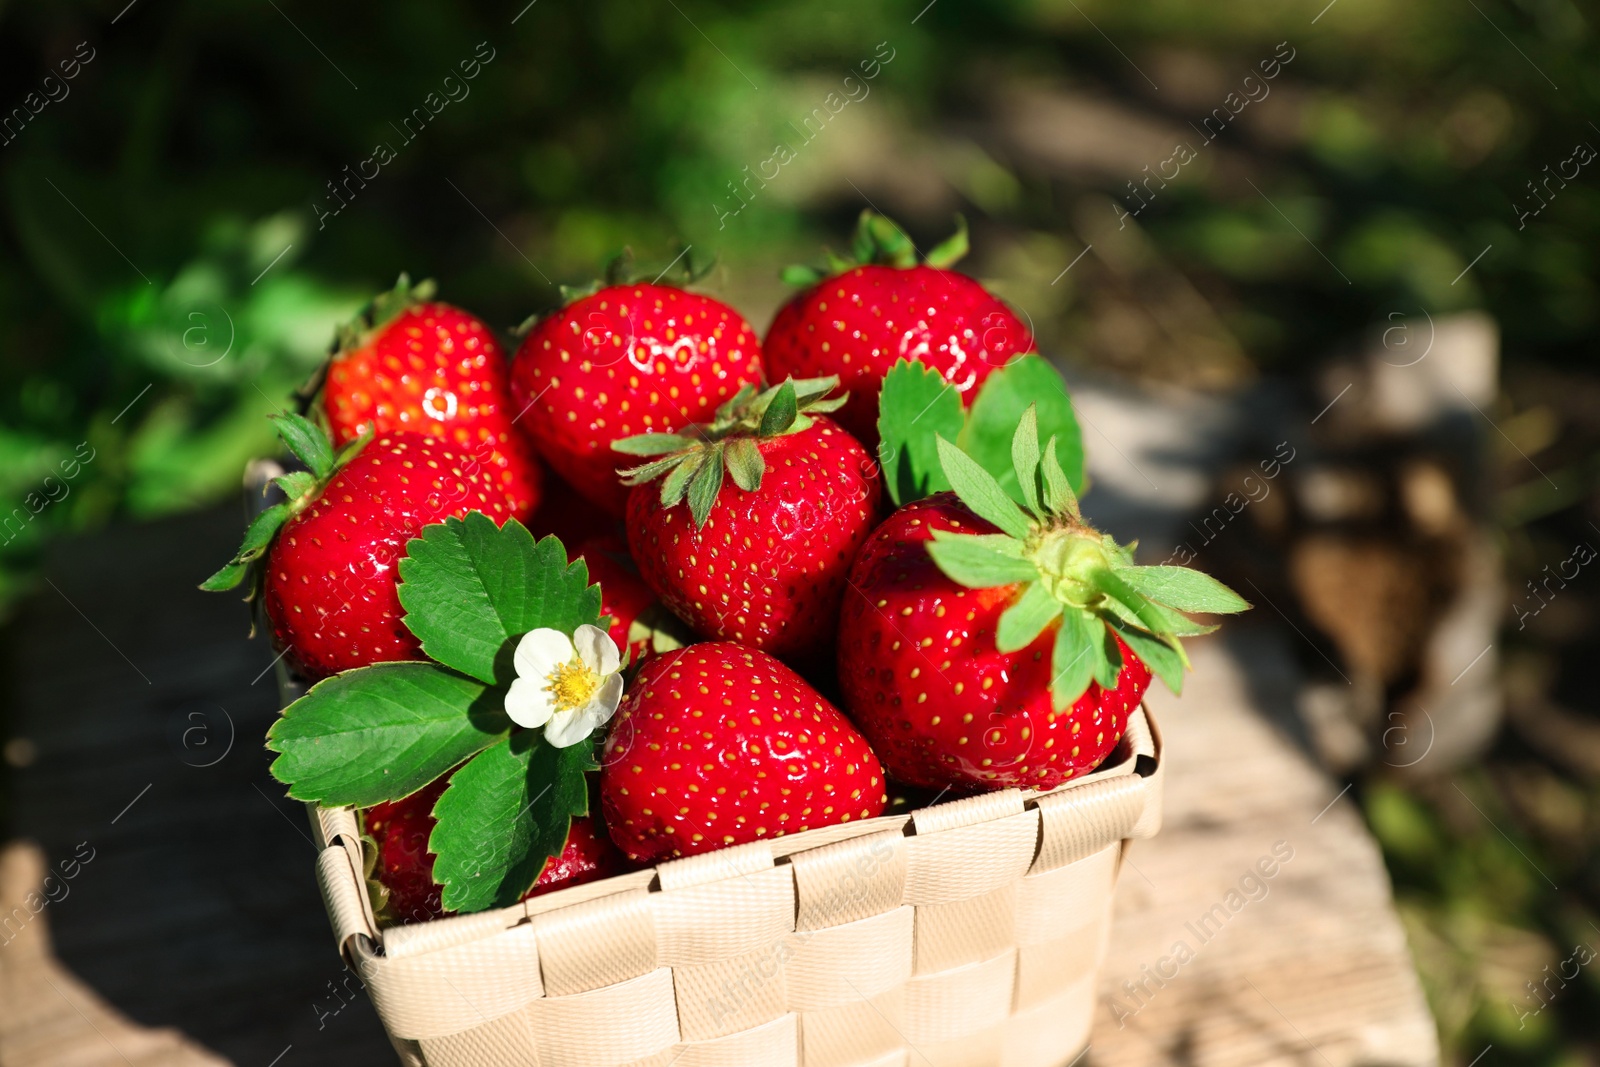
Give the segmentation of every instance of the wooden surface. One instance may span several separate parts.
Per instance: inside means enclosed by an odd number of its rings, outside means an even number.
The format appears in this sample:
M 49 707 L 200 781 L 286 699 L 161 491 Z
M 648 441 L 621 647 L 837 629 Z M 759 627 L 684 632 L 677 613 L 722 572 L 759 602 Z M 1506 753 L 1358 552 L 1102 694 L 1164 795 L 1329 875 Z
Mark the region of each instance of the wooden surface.
M 391 1064 L 395 1059 L 364 996 L 328 1015 L 342 973 L 316 890 L 304 815 L 269 781 L 261 738 L 275 711 L 264 647 L 243 641 L 244 611 L 235 600 L 190 591 L 212 562 L 225 557 L 240 526 L 239 514 L 213 512 L 64 546 L 50 564 L 49 580 L 7 632 L 7 736 L 31 742 L 36 758 L 7 776 L 8 835 L 33 838 L 56 868 L 86 842 L 95 854 L 44 910 L 59 967 L 39 939 L 0 946 L 0 1065 L 229 1062 L 260 1067 Z M 1118 889 L 1118 917 L 1104 974 L 1100 1022 L 1084 1064 L 1428 1064 L 1436 1059 L 1433 1031 L 1411 968 L 1379 858 L 1348 797 L 1333 802 L 1339 787 L 1309 767 L 1293 735 L 1291 658 L 1272 626 L 1259 626 L 1199 643 L 1191 687 L 1183 699 L 1153 698 L 1168 746 L 1167 824 L 1162 836 L 1134 848 Z M 1219 903 L 1279 840 L 1294 856 L 1204 944 L 1186 927 Z M 1140 980 L 1185 938 L 1196 953 L 1163 988 L 1148 981 L 1146 1002 L 1111 999 L 1124 980 Z M 0 892 L 13 908 L 31 860 L 15 850 L 0 862 Z
M 1166 820 L 1161 835 L 1132 845 L 1118 884 L 1109 955 L 1102 972 L 1100 1012 L 1087 1062 L 1097 1065 L 1387 1064 L 1428 1065 L 1438 1060 L 1437 1036 L 1411 962 L 1379 853 L 1348 794 L 1311 766 L 1291 739 L 1294 678 L 1278 634 L 1260 627 L 1239 626 L 1229 641 L 1207 638 L 1193 645 L 1194 672 L 1181 699 L 1158 688 L 1148 700 L 1166 741 Z

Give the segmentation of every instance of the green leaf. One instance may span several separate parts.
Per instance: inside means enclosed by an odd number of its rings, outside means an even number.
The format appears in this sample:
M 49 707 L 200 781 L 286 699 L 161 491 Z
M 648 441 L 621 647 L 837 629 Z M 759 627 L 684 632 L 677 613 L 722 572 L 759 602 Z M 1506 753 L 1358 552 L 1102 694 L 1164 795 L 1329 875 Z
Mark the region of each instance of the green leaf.
M 511 724 L 503 712 L 503 693 L 433 663 L 382 663 L 346 672 L 321 682 L 288 707 L 268 731 L 267 747 L 278 755 L 270 767 L 274 777 L 288 785 L 291 798 L 333 806 L 352 805 L 365 806 L 410 795 L 506 734 Z
M 308 497 L 315 492 L 318 483 L 316 477 L 308 471 L 296 471 L 276 477 L 272 480 L 291 502 L 304 497 Z
M 715 412 L 715 418 L 717 422 L 721 422 L 733 419 L 736 413 L 744 412 L 752 400 L 758 395 L 758 391 L 753 383 L 745 383 L 736 391 L 735 395 L 718 406 Z
M 248 526 L 240 546 L 235 555 L 233 563 L 248 563 L 263 555 L 277 533 L 289 516 L 290 510 L 288 503 L 280 502 L 258 513 Z
M 1065 384 L 1057 370 L 1039 355 L 1028 355 L 1015 359 L 986 379 L 972 404 L 960 444 L 982 466 L 996 477 L 1006 492 L 1019 500 L 1025 499 L 1015 473 L 1012 455 L 1013 436 L 1030 404 L 1036 407 L 1038 441 L 1058 437 L 1058 458 L 1074 491 L 1081 494 L 1084 488 L 1082 436 Z
M 847 258 L 836 253 L 831 250 L 825 250 L 825 258 L 828 264 L 830 274 L 840 274 L 848 271 L 865 261 Z
M 660 497 L 663 507 L 673 507 L 682 501 L 691 478 L 708 460 L 720 466 L 722 462 L 721 457 L 702 450 L 687 455 L 677 462 L 668 466 L 670 472 L 662 483 Z
M 243 580 L 249 570 L 249 564 L 229 562 L 198 586 L 202 591 L 226 591 L 237 587 Z
M 280 502 L 259 512 L 249 525 L 239 548 L 230 562 L 204 581 L 199 588 L 205 591 L 224 591 L 237 587 L 248 573 L 248 565 L 263 556 L 276 535 L 291 514 L 288 502 Z
M 1022 597 L 1002 614 L 996 628 L 995 641 L 996 649 L 1004 654 L 1028 647 L 1050 624 L 1062 616 L 1062 606 L 1045 588 L 1043 582 L 1036 581 L 1028 586 Z
M 1118 575 L 1137 591 L 1152 599 L 1181 610 L 1211 614 L 1231 614 L 1249 610 L 1250 605 L 1229 588 L 1208 574 L 1179 566 L 1145 566 L 1119 569 Z
M 1015 560 L 1021 560 L 1026 544 L 1004 533 L 984 534 L 968 534 L 952 530 L 933 531 L 935 539 L 955 537 L 964 537 L 977 544 L 985 546 L 995 552 Z
M 965 425 L 960 393 L 937 372 L 920 363 L 902 359 L 897 361 L 886 376 L 880 397 L 878 427 L 880 439 L 879 452 L 886 488 L 897 507 L 950 487 L 938 458 L 937 440 L 941 435 L 954 441 Z
M 1027 538 L 1031 528 L 1030 519 L 1004 491 L 992 475 L 959 448 L 940 436 L 937 445 L 941 466 L 956 495 L 975 513 L 1015 538 Z
M 1104 689 L 1113 689 L 1122 667 L 1121 653 L 1116 645 L 1108 625 L 1102 621 L 1093 628 L 1094 632 L 1092 643 L 1091 664 L 1095 681 Z
M 1092 580 L 1103 593 L 1126 606 L 1137 619 L 1141 626 L 1152 633 L 1165 638 L 1187 666 L 1187 658 L 1176 638 L 1167 638 L 1167 611 L 1128 585 L 1120 576 L 1128 569 L 1118 570 L 1105 570 L 1095 573 Z
M 323 431 L 302 416 L 290 413 L 269 416 L 280 436 L 293 455 L 302 461 L 318 481 L 326 480 L 332 473 L 334 466 L 334 454 L 331 444 Z
M 1172 609 L 1153 601 L 1145 600 L 1146 614 L 1153 614 L 1160 619 L 1162 626 L 1156 633 L 1160 635 L 1193 636 L 1208 634 L 1220 629 L 1218 625 L 1202 625 Z M 1108 597 L 1103 600 L 1104 605 L 1117 618 L 1134 627 L 1143 627 L 1143 622 L 1131 609 L 1115 598 Z
M 968 225 L 963 215 L 957 213 L 956 218 L 957 228 L 953 234 L 932 248 L 924 258 L 924 263 L 928 266 L 940 269 L 948 269 L 965 256 L 969 250 Z
M 696 640 L 692 631 L 685 623 L 659 602 L 654 602 L 635 618 L 628 630 L 627 642 L 630 647 L 640 641 L 648 642 L 649 649 L 657 653 L 664 653 L 684 647 Z
M 359 436 L 347 442 L 338 449 L 334 458 L 334 469 L 341 469 L 366 447 L 375 435 L 374 429 L 369 425 Z
M 863 209 L 858 219 L 857 227 L 852 237 L 851 252 L 855 264 L 865 264 L 873 262 L 876 247 L 870 223 L 873 213 L 867 209 Z
M 929 554 L 941 571 L 953 580 L 970 588 L 988 588 L 1036 580 L 1040 575 L 1032 563 L 996 550 L 976 536 L 956 534 L 948 531 L 935 531 L 928 549 Z
M 435 854 L 434 877 L 443 887 L 443 907 L 454 912 L 472 912 L 513 905 L 534 885 L 548 858 L 562 852 L 572 817 L 587 814 L 589 801 L 584 772 L 595 769 L 587 744 L 559 750 L 549 745 L 537 731 L 524 731 L 487 749 L 454 774 L 434 809 L 437 824 L 429 837 L 428 849 Z
M 702 464 L 689 484 L 687 495 L 690 509 L 696 528 L 703 528 L 715 503 L 723 481 L 723 462 L 719 456 L 713 456 L 709 461 Z
M 1057 632 L 1052 654 L 1052 700 L 1056 711 L 1064 711 L 1083 695 L 1094 675 L 1095 664 L 1094 655 L 1096 643 L 1104 626 L 1098 618 L 1077 609 L 1063 612 L 1061 625 Z
M 515 519 L 500 527 L 484 514 L 473 511 L 464 518 L 428 526 L 407 544 L 407 554 L 400 562 L 399 598 L 406 611 L 404 621 L 430 657 L 486 683 L 508 684 L 515 676 L 512 660 L 517 640 L 530 630 L 546 626 L 570 635 L 580 625 L 597 623 L 601 601 L 599 589 L 589 585 L 587 565 L 580 559 L 568 565 L 566 551 L 554 536 L 538 541 Z
M 661 455 L 690 447 L 697 443 L 696 439 L 677 434 L 665 433 L 644 433 L 617 440 L 611 444 L 611 450 L 631 455 L 646 456 Z
M 808 288 L 823 280 L 824 275 L 821 271 L 814 267 L 803 265 L 791 265 L 781 269 L 780 278 L 787 285 L 803 288 Z
M 636 467 L 619 470 L 618 473 L 623 476 L 624 482 L 629 487 L 647 483 L 654 480 L 662 474 L 672 470 L 682 462 L 683 458 L 675 454 Z
M 822 398 L 826 397 L 840 386 L 840 379 L 838 375 L 827 376 L 805 379 L 789 379 L 794 389 L 797 403 L 802 407 L 815 404 Z M 837 402 L 841 403 L 848 397 L 840 397 L 833 400 L 821 401 L 826 404 L 833 405 Z M 820 410 L 814 406 L 809 410 Z
M 1021 419 L 1012 440 L 1012 454 L 1013 466 L 1021 493 L 1022 502 L 1035 516 L 1043 517 L 1038 484 L 1038 470 L 1040 462 L 1040 451 L 1037 432 L 1037 418 L 1036 405 L 1029 405 Z
M 779 435 L 790 429 L 799 413 L 795 387 L 793 381 L 789 380 L 779 386 L 767 405 L 762 415 L 757 435 L 763 437 L 770 437 Z
M 1042 467 L 1045 494 L 1043 502 L 1052 515 L 1064 515 L 1082 521 L 1076 495 L 1058 460 L 1057 453 L 1057 437 L 1051 436 L 1046 447 Z
M 739 437 L 728 440 L 725 455 L 726 468 L 738 487 L 748 493 L 759 489 L 765 468 L 765 463 L 754 440 L 747 437 Z
M 1181 693 L 1185 663 L 1184 658 L 1164 641 L 1157 638 L 1142 630 L 1115 621 L 1110 624 L 1129 647 L 1174 694 Z
M 873 262 L 898 267 L 911 267 L 916 265 L 916 250 L 908 235 L 889 218 L 868 210 L 862 213 L 856 247 L 860 262 Z M 868 258 L 861 258 L 859 251 L 864 247 L 868 250 Z

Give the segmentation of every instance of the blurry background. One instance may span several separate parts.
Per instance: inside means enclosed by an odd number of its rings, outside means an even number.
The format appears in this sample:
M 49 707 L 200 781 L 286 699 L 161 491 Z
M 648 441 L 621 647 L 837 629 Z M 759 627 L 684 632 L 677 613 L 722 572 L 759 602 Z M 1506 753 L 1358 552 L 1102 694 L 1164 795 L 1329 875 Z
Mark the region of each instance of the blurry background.
M 1490 1042 L 1501 1062 L 1592 1063 L 1600 1056 L 1600 969 L 1586 967 L 1555 996 L 1532 988 L 1600 935 L 1600 720 L 1595 717 L 1600 528 L 1600 373 L 1594 355 L 1600 223 L 1600 67 L 1591 12 L 1567 0 L 1365 0 L 1115 4 L 1104 0 L 705 3 L 305 3 L 301 0 L 0 3 L 0 611 L 10 615 L 41 589 L 38 566 L 52 540 L 117 521 L 144 521 L 234 500 L 244 460 L 273 447 L 265 416 L 314 370 L 337 322 L 404 268 L 503 329 L 559 303 L 557 284 L 584 282 L 626 244 L 646 263 L 719 257 L 708 285 L 763 328 L 783 295 L 777 269 L 843 243 L 856 213 L 869 204 L 902 220 L 925 249 L 965 214 L 976 251 L 966 266 L 1020 308 L 1074 383 L 1177 397 L 1223 414 L 1232 461 L 1191 516 L 1198 558 L 1302 632 L 1306 745 L 1347 782 L 1382 847 L 1447 1055 L 1464 1063 Z M 1269 497 L 1236 503 L 1282 440 L 1294 451 Z M 25 740 L 5 750 L 15 768 L 33 759 Z

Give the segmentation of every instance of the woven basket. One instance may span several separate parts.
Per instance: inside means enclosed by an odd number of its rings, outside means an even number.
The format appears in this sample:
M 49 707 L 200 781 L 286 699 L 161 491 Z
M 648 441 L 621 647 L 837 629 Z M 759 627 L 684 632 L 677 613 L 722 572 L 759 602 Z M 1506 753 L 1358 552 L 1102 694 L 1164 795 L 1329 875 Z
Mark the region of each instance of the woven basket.
M 1096 977 L 1110 925 L 1110 899 L 1127 838 L 1150 837 L 1160 826 L 1160 736 L 1143 708 L 1131 716 L 1124 742 L 1096 773 L 1049 793 L 1001 792 L 730 848 L 530 899 L 507 909 L 378 930 L 362 876 L 362 839 L 353 808 L 311 808 L 318 846 L 317 873 L 342 955 L 365 984 L 403 1063 L 411 1067 L 766 1067 L 1054 1067 L 1071 1062 L 1089 1038 Z
M 1056 1067 L 1070 1063 L 1088 1041 L 1098 967 L 1106 944 L 1112 891 L 1127 839 L 1154 835 L 1160 824 L 1160 737 L 1141 708 L 1113 756 L 1091 776 L 1044 794 L 1009 790 L 731 848 L 548 894 L 506 909 L 378 930 L 364 883 L 359 827 L 354 810 L 313 808 L 318 875 L 340 951 L 364 983 L 403 1062 L 410 1067 L 910 1067 Z

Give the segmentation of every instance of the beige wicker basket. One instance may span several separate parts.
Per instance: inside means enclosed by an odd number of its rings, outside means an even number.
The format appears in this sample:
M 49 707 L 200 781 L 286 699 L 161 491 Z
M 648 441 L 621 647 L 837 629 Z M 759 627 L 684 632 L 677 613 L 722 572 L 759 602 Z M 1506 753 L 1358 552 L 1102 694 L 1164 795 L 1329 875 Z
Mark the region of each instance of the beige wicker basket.
M 502 910 L 378 930 L 365 889 L 359 830 L 352 809 L 314 809 L 319 878 L 341 953 L 364 983 L 405 1065 L 436 1067 L 765 1067 L 1056 1067 L 1072 1062 L 1088 1040 L 1098 967 L 1106 944 L 1112 890 L 1127 839 L 1154 835 L 1159 826 L 1162 775 L 1159 736 L 1142 708 L 1112 758 L 1092 775 L 1043 795 L 1011 790 L 727 849 L 547 895 Z

